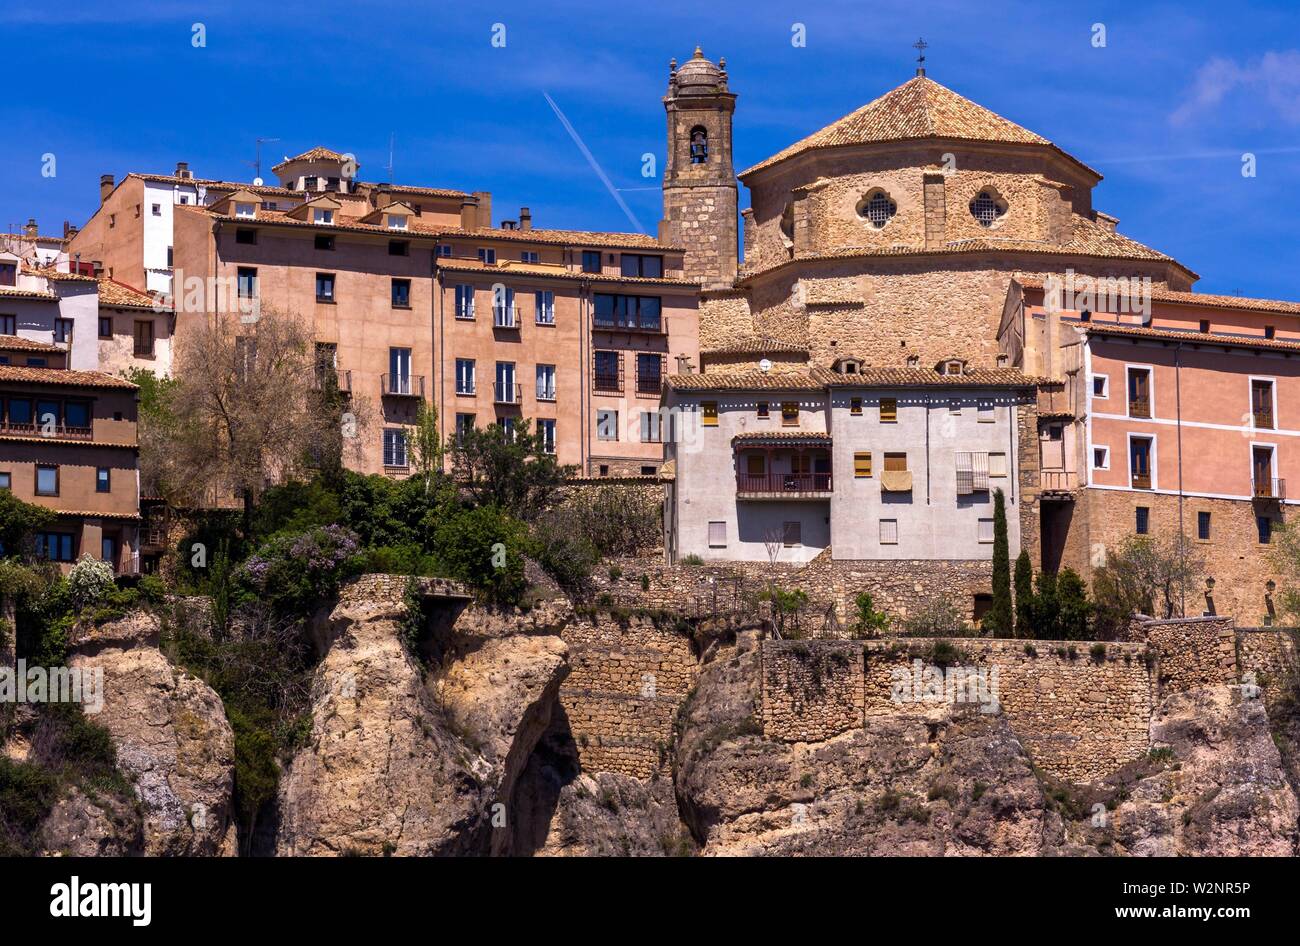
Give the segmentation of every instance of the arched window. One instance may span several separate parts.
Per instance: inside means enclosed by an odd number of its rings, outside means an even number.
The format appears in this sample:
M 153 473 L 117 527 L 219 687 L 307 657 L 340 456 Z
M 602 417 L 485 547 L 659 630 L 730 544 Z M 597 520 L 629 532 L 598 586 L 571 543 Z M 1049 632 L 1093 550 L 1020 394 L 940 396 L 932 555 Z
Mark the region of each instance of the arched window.
M 708 132 L 703 126 L 697 126 L 691 130 L 690 141 L 690 163 L 695 164 L 706 163 L 708 156 Z
M 857 213 L 874 229 L 882 229 L 897 212 L 897 205 L 884 190 L 877 188 L 869 192 L 857 205 Z
M 998 196 L 994 190 L 985 188 L 970 202 L 970 212 L 980 225 L 986 228 L 993 227 L 1000 217 L 1005 214 L 1008 206 L 1007 202 Z

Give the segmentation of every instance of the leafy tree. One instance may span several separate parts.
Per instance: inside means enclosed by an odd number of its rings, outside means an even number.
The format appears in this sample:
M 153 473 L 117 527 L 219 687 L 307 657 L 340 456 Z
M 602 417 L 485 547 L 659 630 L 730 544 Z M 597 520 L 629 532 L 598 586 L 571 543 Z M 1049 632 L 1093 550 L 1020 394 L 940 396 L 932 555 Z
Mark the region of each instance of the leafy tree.
M 992 574 L 992 601 L 990 609 L 983 619 L 983 628 L 996 636 L 1010 636 L 1013 629 L 1009 545 L 1004 493 L 999 489 L 994 491 L 994 513 L 993 524 L 994 532 Z
M 493 506 L 481 506 L 462 510 L 449 516 L 436 528 L 435 543 L 439 558 L 452 577 L 458 578 L 475 588 L 488 600 L 500 604 L 516 604 L 526 587 L 522 554 L 527 538 L 525 526 L 503 510 Z
M 422 483 L 425 497 L 432 496 L 436 481 L 442 476 L 444 453 L 438 429 L 438 418 L 436 406 L 422 400 L 418 409 L 414 427 L 407 434 L 407 444 L 414 473 L 413 477 Z
M 1163 618 L 1182 616 L 1186 588 L 1196 585 L 1204 574 L 1204 558 L 1198 547 L 1177 533 L 1164 536 L 1128 536 L 1118 549 L 1108 552 L 1105 564 L 1094 571 L 1093 586 L 1099 639 L 1113 639 L 1125 629 L 1132 614 L 1136 611 Z
M 1036 577 L 1036 592 L 1034 596 L 1032 611 L 1032 624 L 1035 636 L 1039 639 L 1056 640 L 1062 637 L 1060 625 L 1060 612 L 1057 591 L 1057 577 L 1053 572 L 1043 571 Z
M 798 626 L 798 615 L 809 602 L 808 595 L 801 589 L 784 589 L 774 585 L 761 592 L 761 599 L 769 601 L 776 621 L 778 638 L 796 638 L 801 635 Z M 792 619 L 794 625 L 788 627 L 787 619 Z
M 1035 637 L 1033 626 L 1033 572 L 1028 550 L 1022 550 L 1017 559 L 1014 572 L 1015 604 L 1015 636 L 1025 638 Z
M 52 510 L 20 500 L 9 490 L 0 488 L 0 556 L 26 559 L 32 556 L 32 541 L 35 534 L 51 526 L 57 517 Z
M 874 637 L 884 632 L 889 627 L 889 617 L 883 612 L 875 610 L 873 598 L 869 593 L 864 591 L 856 595 L 854 600 L 856 614 L 855 629 L 859 635 Z
M 457 484 L 467 491 L 475 505 L 495 508 L 517 519 L 532 520 L 551 505 L 556 490 L 574 468 L 560 466 L 553 455 L 545 452 L 541 437 L 532 431 L 530 420 L 519 420 L 511 437 L 497 424 L 467 430 L 461 433 L 458 442 L 453 439 L 452 456 L 453 474 Z
M 1092 604 L 1088 599 L 1086 586 L 1082 578 L 1072 569 L 1067 567 L 1060 572 L 1056 580 L 1056 597 L 1058 606 L 1059 626 L 1062 639 L 1071 640 L 1085 640 L 1089 638 L 1089 625 L 1092 612 Z

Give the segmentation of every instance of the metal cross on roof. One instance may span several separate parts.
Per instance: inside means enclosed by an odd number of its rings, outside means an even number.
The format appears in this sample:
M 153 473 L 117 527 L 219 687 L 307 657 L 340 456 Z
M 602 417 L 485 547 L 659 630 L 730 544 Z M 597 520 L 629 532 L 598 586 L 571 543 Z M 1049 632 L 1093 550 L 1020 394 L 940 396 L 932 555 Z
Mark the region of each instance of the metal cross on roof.
M 929 46 L 922 38 L 918 38 L 918 41 L 912 46 L 918 50 L 918 59 L 917 76 L 924 76 L 925 72 L 924 63 L 926 58 L 923 51 Z

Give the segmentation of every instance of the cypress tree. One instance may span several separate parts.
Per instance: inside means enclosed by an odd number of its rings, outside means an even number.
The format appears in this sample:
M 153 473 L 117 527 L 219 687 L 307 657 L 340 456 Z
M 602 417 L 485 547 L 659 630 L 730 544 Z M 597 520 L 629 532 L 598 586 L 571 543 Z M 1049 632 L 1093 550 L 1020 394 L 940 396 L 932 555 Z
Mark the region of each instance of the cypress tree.
M 1036 634 L 1033 624 L 1034 593 L 1033 588 L 1033 573 L 1028 550 L 1021 552 L 1017 559 L 1014 574 L 1015 604 L 1015 636 L 1022 638 L 1034 638 Z
M 984 627 L 996 636 L 1010 636 L 1013 630 L 1012 619 L 1011 577 L 1008 536 L 1004 494 L 999 488 L 994 495 L 994 532 L 992 574 L 992 602 L 990 610 L 984 620 Z

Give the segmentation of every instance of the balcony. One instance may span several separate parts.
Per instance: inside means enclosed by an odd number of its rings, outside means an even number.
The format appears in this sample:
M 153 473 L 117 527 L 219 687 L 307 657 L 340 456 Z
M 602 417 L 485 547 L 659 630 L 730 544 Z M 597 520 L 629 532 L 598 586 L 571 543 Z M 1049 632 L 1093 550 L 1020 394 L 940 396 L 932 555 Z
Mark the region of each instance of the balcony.
M 606 392 L 621 392 L 623 388 L 622 378 L 620 374 L 614 373 L 596 372 L 594 376 L 594 390 Z
M 502 405 L 516 405 L 522 403 L 522 385 L 518 383 L 508 383 L 496 382 L 494 386 L 494 403 Z
M 1140 473 L 1134 472 L 1131 474 L 1132 488 L 1137 489 L 1152 489 L 1152 481 L 1150 473 Z
M 504 329 L 519 329 L 518 313 L 516 307 L 512 306 L 493 306 L 493 327 Z
M 662 318 L 658 317 L 626 318 L 593 317 L 593 330 L 598 331 L 631 332 L 640 334 L 663 335 L 665 331 Z
M 1072 497 L 1078 486 L 1078 478 L 1076 472 L 1065 470 L 1041 470 L 1040 475 L 1040 491 L 1045 494 L 1055 494 L 1059 497 Z
M 1129 401 L 1129 416 L 1136 418 L 1149 418 L 1152 416 L 1149 398 L 1131 398 Z
M 391 397 L 403 397 L 424 398 L 424 376 L 395 375 L 385 374 L 381 376 L 381 395 Z
M 316 370 L 313 385 L 313 390 L 320 391 L 334 390 L 346 396 L 350 396 L 352 392 L 351 370 L 340 371 L 330 368 Z
M 88 426 L 48 425 L 32 423 L 19 423 L 4 421 L 0 421 L 0 435 L 31 437 L 40 437 L 49 439 L 76 440 L 88 441 L 93 439 L 93 428 Z
M 1281 501 L 1286 499 L 1285 479 L 1275 478 L 1256 478 L 1253 483 L 1253 498 L 1258 501 Z
M 638 376 L 636 380 L 636 393 L 646 395 L 650 395 L 659 396 L 662 392 L 663 384 L 662 375 L 657 374 L 650 376 Z
M 736 477 L 737 499 L 826 499 L 832 494 L 832 475 L 828 473 L 777 473 L 755 474 L 738 473 Z
M 1271 409 L 1255 409 L 1252 413 L 1254 427 L 1261 429 L 1274 429 L 1273 417 Z

